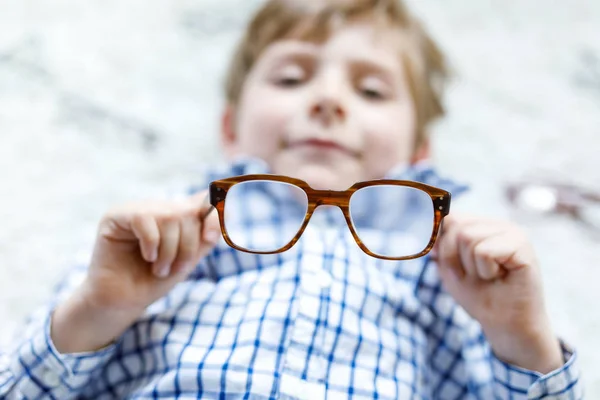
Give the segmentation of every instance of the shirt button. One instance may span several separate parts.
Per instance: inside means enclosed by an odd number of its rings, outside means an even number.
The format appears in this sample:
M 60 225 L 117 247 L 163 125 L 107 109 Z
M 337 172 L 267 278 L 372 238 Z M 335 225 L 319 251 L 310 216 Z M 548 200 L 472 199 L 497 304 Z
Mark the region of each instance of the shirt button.
M 53 388 L 59 386 L 61 382 L 58 374 L 52 370 L 46 367 L 45 367 L 41 373 L 43 382 L 48 386 Z

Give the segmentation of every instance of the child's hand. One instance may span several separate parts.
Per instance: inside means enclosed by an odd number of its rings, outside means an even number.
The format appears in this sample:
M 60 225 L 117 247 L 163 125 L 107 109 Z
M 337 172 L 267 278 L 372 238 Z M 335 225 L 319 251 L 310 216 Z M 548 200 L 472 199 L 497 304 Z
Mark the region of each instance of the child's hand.
M 446 289 L 465 310 L 482 325 L 483 330 L 497 356 L 507 362 L 521 367 L 545 373 L 563 366 L 562 355 L 559 344 L 551 329 L 544 303 L 541 276 L 532 245 L 518 227 L 507 222 L 451 215 L 444 219 L 443 234 L 439 239 L 433 254 L 438 261 L 441 277 Z
M 54 312 L 52 327 L 52 337 L 59 351 L 67 352 L 84 351 L 102 347 L 118 336 L 144 312 L 145 308 L 168 293 L 176 284 L 184 280 L 200 261 L 213 247 L 221 235 L 216 211 L 211 214 L 202 222 L 201 218 L 209 208 L 203 201 L 207 194 L 203 192 L 182 201 L 133 204 L 118 208 L 105 215 L 99 226 L 98 234 L 87 278 L 76 293 Z M 70 332 L 78 332 L 78 339 L 73 338 Z

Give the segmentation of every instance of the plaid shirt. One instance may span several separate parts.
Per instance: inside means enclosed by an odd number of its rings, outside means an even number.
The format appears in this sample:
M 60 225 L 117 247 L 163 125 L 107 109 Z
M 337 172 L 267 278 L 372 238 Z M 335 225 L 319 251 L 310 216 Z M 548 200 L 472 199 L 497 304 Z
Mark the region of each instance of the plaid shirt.
M 13 352 L 0 353 L 0 399 L 130 398 L 277 399 L 500 399 L 583 398 L 575 354 L 563 343 L 565 363 L 561 369 L 545 375 L 506 364 L 495 357 L 477 322 L 470 318 L 442 288 L 434 264 L 428 257 L 402 262 L 385 261 L 367 256 L 358 248 L 338 210 L 326 209 L 316 213 L 299 242 L 288 252 L 274 255 L 256 255 L 235 251 L 221 242 L 186 281 L 175 287 L 166 297 L 148 307 L 147 312 L 112 345 L 95 353 L 58 354 L 49 336 L 50 311 L 78 285 L 85 275 L 85 267 L 75 268 L 60 286 L 53 301 L 32 316 Z M 456 196 L 463 188 L 438 176 L 432 168 L 425 165 L 391 171 L 390 178 L 420 181 L 449 190 Z M 208 181 L 228 176 L 269 172 L 265 164 L 256 160 L 244 160 L 208 173 L 205 182 L 192 191 L 205 188 Z M 270 233 L 275 234 L 281 221 L 274 220 Z

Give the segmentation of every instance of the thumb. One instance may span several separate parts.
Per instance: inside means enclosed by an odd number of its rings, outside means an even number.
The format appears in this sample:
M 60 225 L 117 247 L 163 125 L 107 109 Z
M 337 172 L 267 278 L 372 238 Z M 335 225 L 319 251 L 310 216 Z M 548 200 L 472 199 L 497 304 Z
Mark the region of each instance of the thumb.
M 207 209 L 208 215 L 204 214 L 206 215 L 202 223 L 201 232 L 201 237 L 203 242 L 204 242 L 202 247 L 204 247 L 204 243 L 208 244 L 211 249 L 218 241 L 221 235 L 221 229 L 217 211 L 213 210 Z
M 191 195 L 188 200 L 196 210 L 196 214 L 202 223 L 204 223 L 204 220 L 211 214 L 216 214 L 214 208 L 210 202 L 210 195 L 208 190 L 202 190 L 204 191 L 197 192 Z
M 214 208 L 210 203 L 210 199 L 208 190 L 204 190 L 194 194 L 189 199 L 195 204 L 197 204 L 197 218 L 199 218 L 201 223 L 201 242 L 200 251 L 202 257 L 211 250 L 218 241 L 221 235 L 221 231 L 218 214 Z
M 449 220 L 450 223 L 446 223 L 446 217 L 442 223 L 439 234 L 431 251 L 431 260 L 436 262 L 443 280 L 447 280 L 443 276 L 449 276 L 448 272 L 452 272 L 455 278 L 462 279 L 465 275 L 465 271 L 460 256 L 457 240 L 458 229 L 456 227 L 456 222 L 450 219 Z

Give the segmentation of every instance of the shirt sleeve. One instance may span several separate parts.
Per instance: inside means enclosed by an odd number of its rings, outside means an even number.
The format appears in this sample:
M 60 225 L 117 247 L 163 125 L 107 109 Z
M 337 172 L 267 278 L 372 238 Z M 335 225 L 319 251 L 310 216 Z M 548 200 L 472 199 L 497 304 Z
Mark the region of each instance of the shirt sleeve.
M 561 368 L 544 375 L 533 371 L 529 371 L 506 363 L 493 356 L 492 357 L 492 364 L 494 380 L 494 392 L 501 398 L 515 398 L 514 393 L 520 393 L 520 397 L 531 399 L 583 399 L 583 390 L 580 380 L 580 376 L 578 368 L 577 355 L 567 344 L 561 341 L 564 364 Z
M 583 386 L 580 376 L 577 353 L 565 342 L 561 342 L 565 362 L 562 367 L 547 374 L 527 370 L 504 362 L 496 357 L 484 335 L 478 322 L 472 319 L 441 287 L 434 263 L 430 263 L 425 268 L 417 287 L 417 296 L 428 306 L 426 316 L 420 318 L 425 326 L 428 342 L 428 378 L 426 384 L 434 399 L 489 399 L 583 399 Z
M 113 345 L 92 353 L 64 354 L 59 353 L 52 342 L 50 334 L 50 322 L 52 313 L 56 305 L 66 298 L 80 283 L 85 276 L 86 268 L 74 268 L 58 286 L 52 299 L 48 304 L 37 311 L 30 316 L 18 338 L 7 352 L 0 348 L 0 399 L 69 399 L 74 398 L 81 394 L 90 380 L 94 378 L 96 374 L 101 372 L 102 367 L 113 354 L 116 346 Z

